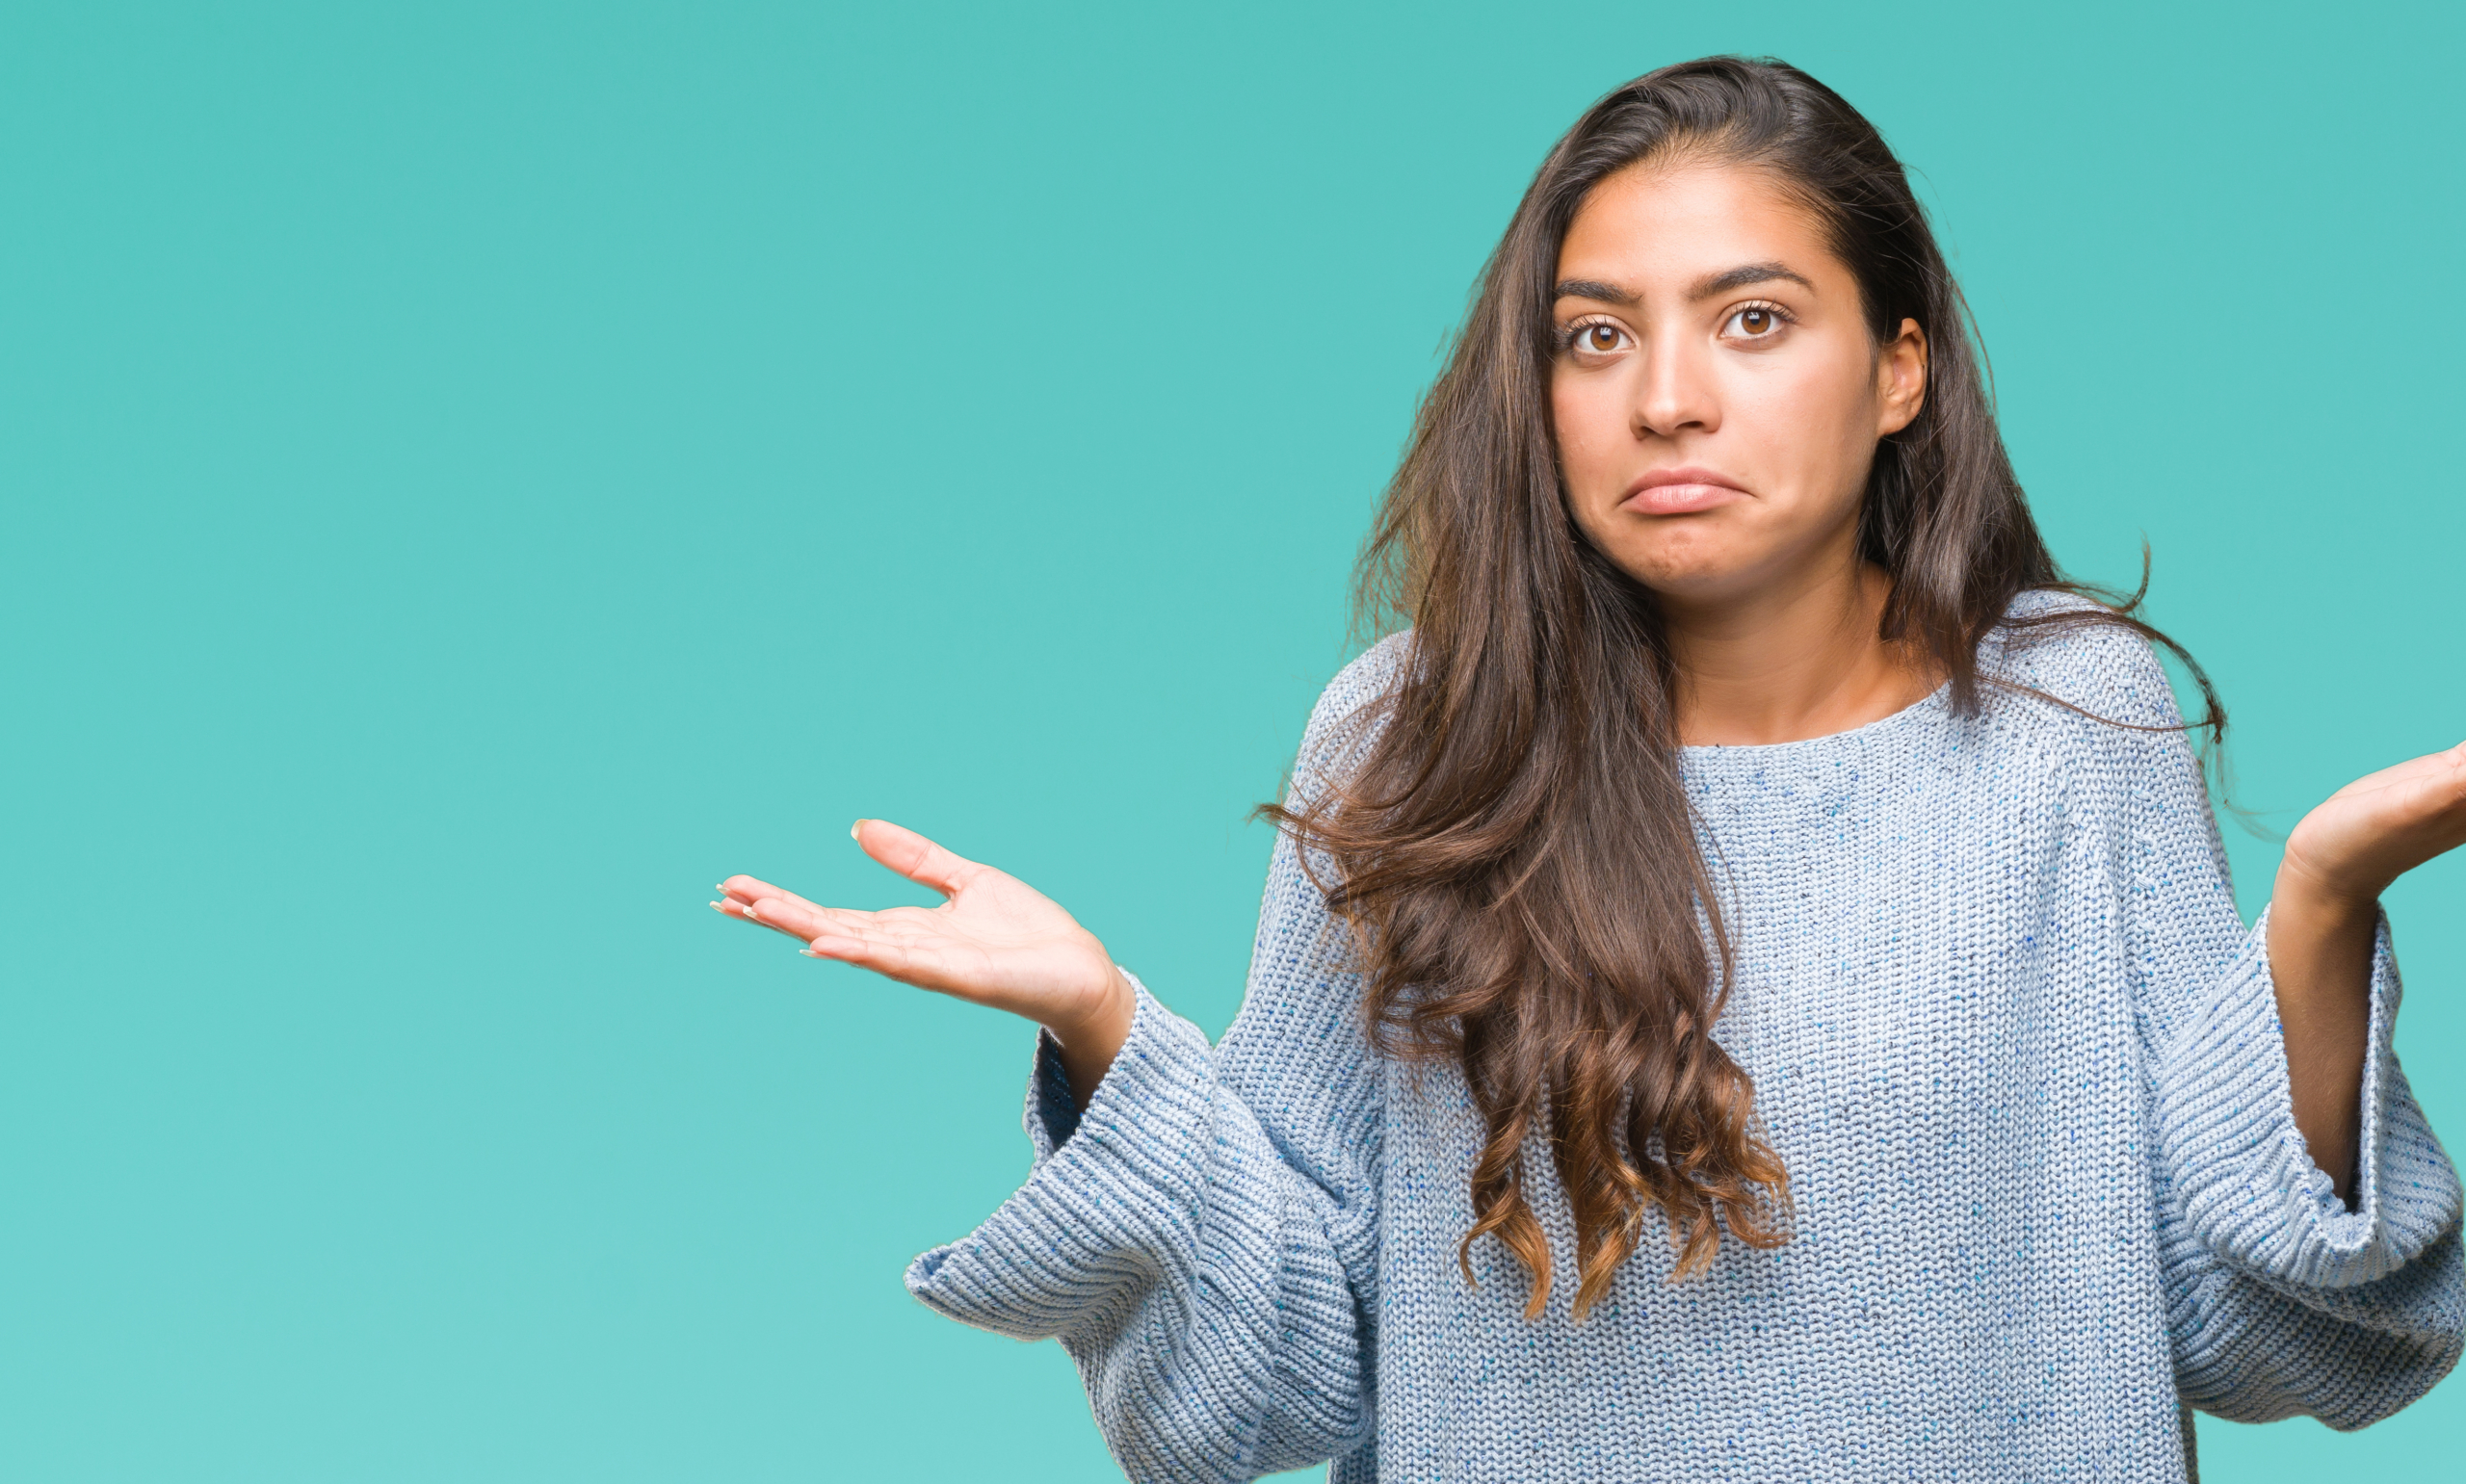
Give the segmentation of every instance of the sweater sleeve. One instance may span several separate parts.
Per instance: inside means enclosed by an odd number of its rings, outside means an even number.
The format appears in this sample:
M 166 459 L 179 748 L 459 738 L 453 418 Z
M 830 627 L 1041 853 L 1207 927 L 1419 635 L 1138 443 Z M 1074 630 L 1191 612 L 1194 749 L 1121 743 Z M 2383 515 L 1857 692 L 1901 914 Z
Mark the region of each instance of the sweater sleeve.
M 1101 1432 L 1133 1480 L 1232 1481 L 1302 1467 L 1352 1450 L 1369 1436 L 1381 1081 L 1360 1020 L 1347 928 L 1334 920 L 1289 836 L 1275 844 L 1243 1010 L 1218 1048 L 1139 984 L 1134 1029 L 1083 1112 L 1076 1112 L 1055 1045 L 1040 1032 L 1025 1119 L 1036 1159 L 1026 1185 L 971 1235 L 916 1258 L 905 1279 L 914 1296 L 954 1319 L 1024 1340 L 1058 1337 L 1079 1368 Z M 1295 777 L 1299 796 L 1376 676 L 1356 661 L 1320 701 Z
M 2456 1364 L 2466 1330 L 2466 1271 L 2460 1270 L 2460 1181 L 2409 1089 L 2391 1040 L 2401 990 L 2385 918 L 2374 948 L 2354 1207 L 2341 1202 L 2294 1121 L 2287 1058 L 2267 950 L 2267 913 L 2247 930 L 2236 910 L 2214 816 L 2170 689 L 2147 643 L 2110 629 L 2086 643 L 2102 652 L 2081 703 L 2101 716 L 2158 731 L 2092 724 L 2098 759 L 2126 798 L 2117 846 L 2130 984 L 2148 1069 L 2159 1245 L 2179 1389 L 2191 1405 L 2240 1421 L 2308 1414 L 2337 1428 L 2363 1427 L 2418 1398 Z

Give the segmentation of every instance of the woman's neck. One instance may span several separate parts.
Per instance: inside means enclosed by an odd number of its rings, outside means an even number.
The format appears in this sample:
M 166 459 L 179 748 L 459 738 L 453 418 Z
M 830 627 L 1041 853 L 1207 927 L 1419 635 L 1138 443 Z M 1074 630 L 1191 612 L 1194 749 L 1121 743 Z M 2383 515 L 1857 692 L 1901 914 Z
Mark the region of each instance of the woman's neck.
M 1891 715 L 1927 696 L 1939 681 L 1932 664 L 1900 645 L 1886 645 L 1876 635 L 1891 582 L 1881 570 L 1852 560 L 1802 581 L 1778 585 L 1740 601 L 1716 606 L 1664 607 L 1678 674 L 1677 712 L 1681 743 L 1739 745 L 1795 742 L 1847 731 Z

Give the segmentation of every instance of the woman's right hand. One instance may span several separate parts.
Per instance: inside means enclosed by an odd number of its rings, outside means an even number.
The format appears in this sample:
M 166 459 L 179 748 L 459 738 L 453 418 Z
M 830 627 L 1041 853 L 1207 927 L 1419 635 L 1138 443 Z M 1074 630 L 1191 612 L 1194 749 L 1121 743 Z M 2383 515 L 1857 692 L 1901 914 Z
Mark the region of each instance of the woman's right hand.
M 956 856 L 922 836 L 884 820 L 859 820 L 851 833 L 867 854 L 895 872 L 943 894 L 947 900 L 931 909 L 905 906 L 875 911 L 824 907 L 748 875 L 730 876 L 714 909 L 802 940 L 808 955 L 854 964 L 898 981 L 1015 1013 L 1047 1028 L 1059 1042 L 1074 1094 L 1083 1107 L 1129 1035 L 1136 995 L 1100 942 L 1052 900 L 998 870 Z

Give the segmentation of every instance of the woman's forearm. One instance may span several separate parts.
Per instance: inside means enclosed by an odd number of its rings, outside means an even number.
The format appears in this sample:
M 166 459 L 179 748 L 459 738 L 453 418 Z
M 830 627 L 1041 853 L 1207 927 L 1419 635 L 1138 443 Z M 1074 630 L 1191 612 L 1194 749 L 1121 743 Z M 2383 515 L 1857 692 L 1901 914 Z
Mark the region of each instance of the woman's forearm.
M 2304 877 L 2299 871 L 2281 867 L 2271 903 L 2267 945 L 2284 1039 L 2295 1120 L 2315 1163 L 2332 1178 L 2340 1199 L 2351 1205 L 2358 1154 L 2361 1092 L 2369 1033 L 2371 967 L 2378 911 L 2376 900 L 2343 898 Z
M 2290 836 L 2275 882 L 2267 942 L 2288 1060 L 2294 1116 L 2315 1162 L 2333 1179 L 2340 1196 L 2351 1205 L 2361 1119 L 2360 1095 L 2369 1031 L 2371 969 L 2380 893 L 2404 872 L 2466 842 L 2466 743 L 2358 778 L 2309 813 Z

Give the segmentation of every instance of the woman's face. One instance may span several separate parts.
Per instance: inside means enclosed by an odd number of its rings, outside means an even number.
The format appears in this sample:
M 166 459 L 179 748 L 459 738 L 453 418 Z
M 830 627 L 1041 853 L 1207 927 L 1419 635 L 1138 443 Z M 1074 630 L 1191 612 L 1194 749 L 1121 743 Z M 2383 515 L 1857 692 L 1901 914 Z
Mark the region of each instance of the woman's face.
M 1857 284 L 1808 214 L 1754 167 L 1687 164 L 1632 168 L 1606 178 L 1586 196 L 1559 252 L 1555 315 L 1561 348 L 1554 360 L 1551 395 L 1560 457 L 1575 519 L 1603 552 L 1627 574 L 1680 607 L 1731 604 L 1850 560 L 1861 495 L 1879 438 L 1908 425 L 1923 403 L 1927 348 L 1922 330 L 1906 320 L 1892 343 L 1876 347 L 1865 324 Z

